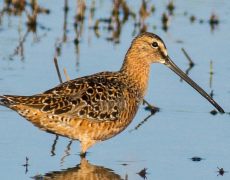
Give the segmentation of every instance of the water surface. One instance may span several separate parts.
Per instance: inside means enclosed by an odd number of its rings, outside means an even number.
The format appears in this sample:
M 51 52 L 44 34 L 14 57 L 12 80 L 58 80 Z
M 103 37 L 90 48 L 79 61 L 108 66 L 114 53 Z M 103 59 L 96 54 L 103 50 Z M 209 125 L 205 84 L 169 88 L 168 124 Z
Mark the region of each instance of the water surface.
M 112 16 L 114 30 L 108 30 L 109 23 L 102 21 L 110 18 L 113 7 L 112 1 L 96 1 L 94 15 L 90 14 L 90 8 L 94 1 L 86 1 L 85 17 L 84 21 L 75 21 L 76 16 L 79 12 L 79 1 L 68 2 L 69 11 L 65 14 L 63 10 L 65 1 L 58 2 L 41 0 L 38 4 L 42 7 L 50 10 L 50 14 L 38 14 L 37 21 L 36 33 L 26 26 L 27 17 L 25 11 L 18 15 L 10 14 L 6 12 L 1 14 L 0 35 L 0 94 L 14 94 L 27 95 L 42 92 L 60 83 L 58 79 L 53 61 L 53 57 L 57 54 L 60 69 L 66 68 L 71 79 L 105 70 L 115 71 L 119 69 L 132 40 L 141 30 L 145 30 L 156 33 L 163 39 L 174 62 L 185 71 L 189 68 L 189 63 L 180 48 L 184 47 L 196 65 L 189 72 L 190 77 L 209 93 L 213 90 L 215 100 L 229 113 L 230 86 L 229 82 L 230 76 L 229 50 L 230 42 L 229 28 L 230 2 L 214 0 L 208 1 L 195 0 L 189 1 L 178 0 L 174 2 L 176 8 L 171 16 L 167 32 L 162 29 L 161 17 L 164 12 L 168 13 L 166 7 L 169 1 L 147 2 L 147 17 L 140 17 L 139 12 L 141 1 L 127 1 L 128 6 L 136 15 L 136 20 L 130 15 L 127 21 L 122 22 L 123 16 L 122 9 L 118 21 Z M 141 106 L 135 118 L 129 127 L 116 137 L 96 145 L 90 149 L 86 160 L 82 164 L 79 155 L 79 142 L 70 142 L 68 138 L 59 137 L 55 146 L 52 146 L 56 136 L 46 133 L 38 129 L 17 114 L 3 107 L 0 107 L 0 157 L 1 167 L 0 179 L 28 179 L 49 176 L 57 179 L 83 176 L 87 175 L 93 180 L 99 175 L 105 179 L 143 179 L 137 173 L 147 167 L 147 179 L 207 179 L 211 180 L 220 178 L 229 180 L 229 173 L 225 173 L 222 177 L 218 176 L 218 167 L 230 172 L 230 127 L 229 114 L 209 114 L 214 109 L 208 102 L 166 67 L 158 64 L 152 66 L 150 81 L 146 99 L 151 103 L 160 107 L 161 111 L 150 117 L 136 130 L 132 130 L 151 113 Z M 213 12 L 219 17 L 219 24 L 212 29 L 208 21 Z M 93 27 L 98 19 L 101 19 L 96 32 Z M 201 161 L 191 161 L 191 157 L 202 157 Z M 210 64 L 211 60 L 213 64 L 213 76 L 210 75 Z M 26 163 L 26 157 L 28 157 L 28 171 L 22 165 Z M 193 15 L 197 18 L 192 24 L 189 18 Z M 0 9 L 4 8 L 4 1 L 0 1 Z M 152 4 L 155 8 L 155 12 L 151 12 Z M 27 11 L 30 12 L 30 7 L 26 6 Z

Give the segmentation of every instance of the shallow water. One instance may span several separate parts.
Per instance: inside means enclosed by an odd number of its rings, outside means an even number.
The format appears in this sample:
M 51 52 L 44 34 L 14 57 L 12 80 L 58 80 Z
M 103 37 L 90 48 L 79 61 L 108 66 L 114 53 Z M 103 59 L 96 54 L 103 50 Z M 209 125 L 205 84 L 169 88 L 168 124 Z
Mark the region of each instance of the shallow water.
M 70 142 L 68 138 L 59 137 L 54 147 L 55 135 L 46 133 L 38 129 L 15 113 L 3 107 L 0 107 L 0 164 L 0 179 L 30 179 L 34 177 L 39 178 L 47 176 L 57 179 L 87 177 L 86 179 L 94 179 L 98 176 L 102 179 L 143 179 L 137 173 L 147 167 L 146 179 L 210 179 L 229 179 L 229 172 L 218 176 L 218 167 L 230 172 L 230 127 L 229 114 L 209 114 L 214 109 L 209 103 L 167 68 L 159 64 L 153 64 L 148 91 L 145 98 L 151 103 L 160 107 L 160 111 L 146 120 L 137 130 L 132 130 L 151 113 L 141 106 L 135 118 L 129 127 L 119 135 L 107 141 L 98 144 L 91 148 L 87 156 L 88 164 L 84 159 L 80 166 L 79 147 L 79 142 Z M 95 2 L 94 17 L 90 18 L 90 8 L 92 1 L 86 1 L 85 19 L 81 28 L 75 29 L 74 24 L 74 17 L 78 11 L 76 2 L 69 2 L 69 8 L 66 19 L 66 31 L 64 27 L 64 2 L 56 3 L 52 1 L 39 1 L 39 6 L 50 9 L 50 14 L 38 14 L 36 33 L 27 30 L 26 22 L 27 18 L 25 12 L 20 15 L 12 15 L 5 13 L 1 14 L 0 35 L 0 94 L 16 94 L 25 95 L 38 93 L 57 85 L 59 81 L 53 61 L 57 46 L 60 51 L 58 58 L 60 69 L 66 68 L 70 77 L 74 78 L 106 70 L 114 71 L 119 69 L 131 41 L 140 31 L 140 27 L 133 25 L 141 19 L 138 14 L 141 2 L 127 2 L 130 8 L 137 13 L 136 21 L 131 17 L 124 23 L 120 23 L 121 29 L 113 32 L 107 30 L 108 24 L 100 21 L 98 32 L 100 37 L 97 37 L 95 31 L 91 28 L 99 18 L 109 18 L 112 10 L 112 1 L 100 1 Z M 159 35 L 164 40 L 170 56 L 178 66 L 185 71 L 189 68 L 188 62 L 181 50 L 183 46 L 196 64 L 189 72 L 190 77 L 209 93 L 213 90 L 215 100 L 223 107 L 225 111 L 229 112 L 230 85 L 229 83 L 230 75 L 229 51 L 230 41 L 229 29 L 230 1 L 206 0 L 207 1 L 196 0 L 188 1 L 176 0 L 175 5 L 174 15 L 170 17 L 170 23 L 167 31 L 162 30 L 161 16 L 166 10 L 167 1 L 159 1 L 154 4 L 156 11 L 145 18 L 146 29 Z M 212 13 L 216 13 L 220 20 L 219 24 L 212 30 L 208 20 Z M 22 48 L 23 56 L 14 52 L 18 47 Z M 197 19 L 194 23 L 190 22 L 190 15 L 195 15 Z M 214 75 L 210 76 L 210 61 L 212 61 Z M 191 157 L 202 157 L 201 161 L 191 161 Z M 112 40 L 111 36 L 120 32 L 120 36 Z M 4 8 L 4 2 L 0 0 L 0 9 Z M 28 157 L 28 168 L 22 165 L 26 163 L 26 157 Z M 148 12 L 153 2 L 147 4 Z M 76 38 L 80 41 L 78 45 L 74 43 Z M 19 46 L 21 40 L 23 47 Z M 201 18 L 204 22 L 200 23 Z

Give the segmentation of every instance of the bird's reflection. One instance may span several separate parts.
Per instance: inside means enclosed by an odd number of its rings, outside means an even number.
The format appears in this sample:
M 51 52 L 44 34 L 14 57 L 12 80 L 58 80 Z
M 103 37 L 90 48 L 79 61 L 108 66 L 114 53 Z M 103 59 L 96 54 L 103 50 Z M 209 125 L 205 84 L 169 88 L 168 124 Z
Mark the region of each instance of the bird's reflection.
M 70 140 L 64 152 L 64 154 L 61 159 L 61 164 L 62 166 L 65 161 L 65 158 L 69 156 L 70 155 L 71 147 L 71 146 L 73 142 L 73 140 Z
M 69 180 L 69 179 L 73 180 L 77 179 L 75 180 L 120 180 L 122 179 L 120 175 L 117 174 L 112 170 L 108 168 L 102 166 L 96 165 L 94 165 L 89 162 L 84 158 L 82 158 L 80 162 L 77 166 L 62 170 L 49 172 L 43 175 L 37 175 L 33 177 L 32 178 L 32 179 L 39 180 L 53 180 L 51 179 L 60 180 Z

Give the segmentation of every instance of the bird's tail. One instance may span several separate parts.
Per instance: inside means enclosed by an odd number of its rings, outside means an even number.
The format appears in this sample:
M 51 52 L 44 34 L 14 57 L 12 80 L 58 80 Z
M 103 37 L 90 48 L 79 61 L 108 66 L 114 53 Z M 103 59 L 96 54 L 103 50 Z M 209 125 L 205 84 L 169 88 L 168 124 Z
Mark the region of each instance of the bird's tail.
M 8 107 L 10 107 L 8 106 L 12 103 L 11 102 L 8 98 L 7 96 L 1 95 L 0 96 L 0 105 Z
M 14 107 L 18 105 L 24 105 L 34 107 L 39 107 L 43 105 L 42 103 L 45 97 L 37 95 L 35 96 L 26 96 L 10 95 L 0 95 L 0 105 L 5 106 L 10 108 Z

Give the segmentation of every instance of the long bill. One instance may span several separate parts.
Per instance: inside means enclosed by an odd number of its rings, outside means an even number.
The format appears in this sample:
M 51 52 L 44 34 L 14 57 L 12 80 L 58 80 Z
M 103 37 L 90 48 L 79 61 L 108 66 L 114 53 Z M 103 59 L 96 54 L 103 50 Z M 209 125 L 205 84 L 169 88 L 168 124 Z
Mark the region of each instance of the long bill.
M 167 66 L 178 75 L 184 80 L 198 92 L 212 104 L 220 113 L 224 113 L 224 111 L 210 96 L 198 85 L 191 79 L 181 70 L 177 66 L 169 57 L 168 55 L 165 60 L 165 63 L 163 63 Z

